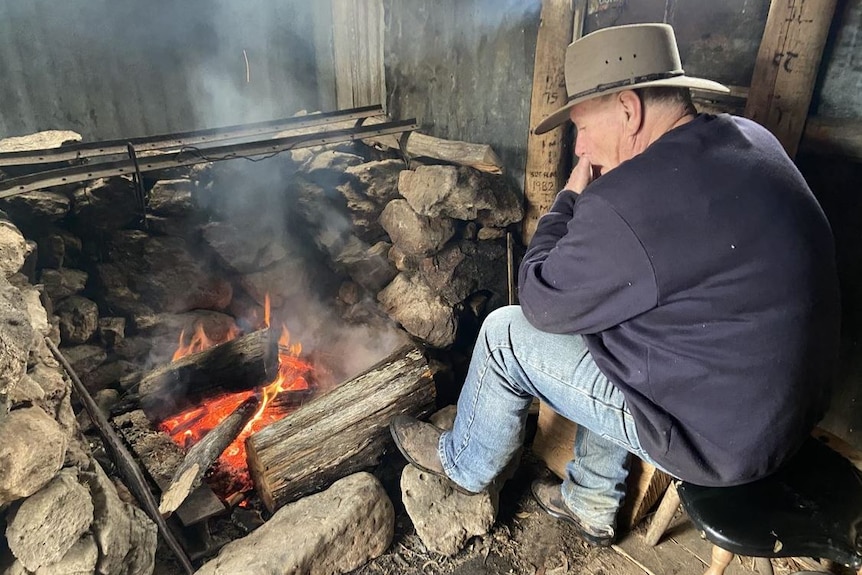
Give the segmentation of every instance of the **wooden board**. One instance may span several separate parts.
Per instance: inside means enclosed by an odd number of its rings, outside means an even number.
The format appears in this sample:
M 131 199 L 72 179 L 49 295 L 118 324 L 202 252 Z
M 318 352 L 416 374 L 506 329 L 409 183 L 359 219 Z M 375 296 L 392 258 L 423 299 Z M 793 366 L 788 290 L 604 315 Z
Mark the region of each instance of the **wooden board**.
M 564 72 L 565 51 L 573 36 L 574 9 L 572 0 L 544 0 L 542 4 L 541 19 L 537 40 L 530 110 L 530 134 L 528 138 L 525 183 L 525 216 L 522 234 L 524 244 L 528 244 L 534 233 L 539 219 L 551 206 L 556 195 L 564 186 L 567 176 L 562 168 L 565 164 L 565 155 L 570 148 L 566 128 L 560 127 L 542 135 L 536 135 L 531 131 L 540 121 L 565 103 L 567 97 Z
M 645 544 L 640 531 L 626 534 L 613 548 L 639 565 L 647 575 L 700 575 L 706 570 L 712 549 L 712 544 L 702 538 L 685 515 L 681 512 L 668 529 L 667 536 L 658 545 L 651 547 Z M 755 572 L 747 567 L 751 560 L 735 557 L 728 567 L 724 575 L 749 575 Z
M 566 474 L 566 464 L 572 459 L 576 424 L 557 414 L 546 405 L 542 403 L 539 408 L 538 427 L 531 450 L 560 478 L 564 478 Z M 627 496 L 618 518 L 620 527 L 627 530 L 640 522 L 652 507 L 661 497 L 671 480 L 669 476 L 648 463 L 633 457 L 629 476 L 627 482 Z
M 804 128 L 819 66 L 835 9 L 836 0 L 772 0 L 762 41 L 758 53 L 745 112 L 746 116 L 762 124 L 775 134 L 791 157 L 795 156 Z
M 338 109 L 346 109 L 363 106 L 381 104 L 385 105 L 385 91 L 383 59 L 383 6 L 381 0 L 332 0 L 333 44 L 335 67 L 336 96 Z

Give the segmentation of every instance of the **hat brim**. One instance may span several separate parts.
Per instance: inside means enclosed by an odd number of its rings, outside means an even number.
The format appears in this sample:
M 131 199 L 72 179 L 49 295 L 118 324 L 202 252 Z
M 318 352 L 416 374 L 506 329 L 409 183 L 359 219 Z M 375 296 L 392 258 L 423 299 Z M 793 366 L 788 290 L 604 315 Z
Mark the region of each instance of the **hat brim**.
M 694 77 L 678 76 L 676 77 L 656 80 L 616 87 L 604 91 L 588 94 L 574 99 L 548 116 L 535 127 L 534 134 L 541 135 L 557 127 L 569 119 L 569 112 L 572 107 L 583 101 L 605 95 L 638 88 L 649 87 L 679 87 L 699 89 L 725 93 L 729 93 L 730 89 L 722 84 L 709 80 Z

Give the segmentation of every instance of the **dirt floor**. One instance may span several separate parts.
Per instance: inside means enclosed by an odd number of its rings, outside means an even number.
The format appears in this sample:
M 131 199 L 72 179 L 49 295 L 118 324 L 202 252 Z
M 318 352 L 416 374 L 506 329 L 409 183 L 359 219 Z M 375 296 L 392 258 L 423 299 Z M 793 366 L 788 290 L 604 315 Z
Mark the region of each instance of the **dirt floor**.
M 452 557 L 445 557 L 426 549 L 416 533 L 401 501 L 399 481 L 405 462 L 397 453 L 387 455 L 374 472 L 384 485 L 396 508 L 395 535 L 392 544 L 385 554 L 354 571 L 349 575 L 652 575 L 698 575 L 706 570 L 712 546 L 701 538 L 680 510 L 662 543 L 655 547 L 648 547 L 642 542 L 648 519 L 610 549 L 597 549 L 584 543 L 571 526 L 546 514 L 530 496 L 530 482 L 549 471 L 527 451 L 518 471 L 501 492 L 498 519 L 490 533 L 482 537 L 473 538 L 462 551 Z M 183 575 L 166 550 L 159 548 L 155 575 Z M 751 558 L 735 558 L 725 575 L 752 575 L 756 572 Z M 776 575 L 786 575 L 807 566 L 791 560 L 773 560 Z M 234 520 L 225 520 L 215 537 L 242 537 L 235 515 Z M 246 520 L 253 524 L 255 512 L 245 512 Z

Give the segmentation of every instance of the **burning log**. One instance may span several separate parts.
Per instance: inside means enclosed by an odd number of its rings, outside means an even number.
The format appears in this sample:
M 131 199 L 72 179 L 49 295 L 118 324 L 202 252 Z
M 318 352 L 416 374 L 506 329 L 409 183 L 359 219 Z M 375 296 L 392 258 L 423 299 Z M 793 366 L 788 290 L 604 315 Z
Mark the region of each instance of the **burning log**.
M 218 390 L 227 391 L 240 391 L 257 387 L 273 379 L 278 374 L 278 342 L 269 329 L 262 329 L 184 357 L 154 369 L 143 376 L 138 387 L 138 396 L 140 405 L 152 420 L 159 420 L 186 407 L 202 397 Z
M 260 396 L 252 395 L 189 450 L 183 461 L 177 469 L 169 486 L 163 492 L 159 507 L 159 511 L 162 515 L 167 516 L 178 508 L 194 489 L 199 485 L 205 473 L 213 463 L 236 438 L 256 412 L 260 404 Z
M 405 413 L 420 417 L 434 410 L 435 393 L 430 369 L 420 350 L 415 348 L 406 348 L 398 351 L 364 373 L 345 382 L 326 394 L 318 397 L 288 416 L 249 437 L 246 443 L 249 469 L 257 490 L 267 508 L 272 511 L 295 499 L 323 488 L 340 478 L 378 463 L 389 440 L 387 426 L 392 416 Z

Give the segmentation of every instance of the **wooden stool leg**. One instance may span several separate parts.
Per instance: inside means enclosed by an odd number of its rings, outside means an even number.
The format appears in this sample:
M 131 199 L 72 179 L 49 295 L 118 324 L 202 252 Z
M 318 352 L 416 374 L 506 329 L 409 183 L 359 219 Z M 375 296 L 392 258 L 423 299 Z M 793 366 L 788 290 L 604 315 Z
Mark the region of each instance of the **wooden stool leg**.
M 671 482 L 667 489 L 657 510 L 652 519 L 645 538 L 646 544 L 652 547 L 656 545 L 662 537 L 670 523 L 680 504 L 680 499 L 675 482 Z
M 734 554 L 713 544 L 711 565 L 704 575 L 724 575 L 726 568 L 733 559 L 734 558 Z
M 755 557 L 755 568 L 757 572 L 761 575 L 774 575 L 773 567 L 770 559 L 762 557 Z

